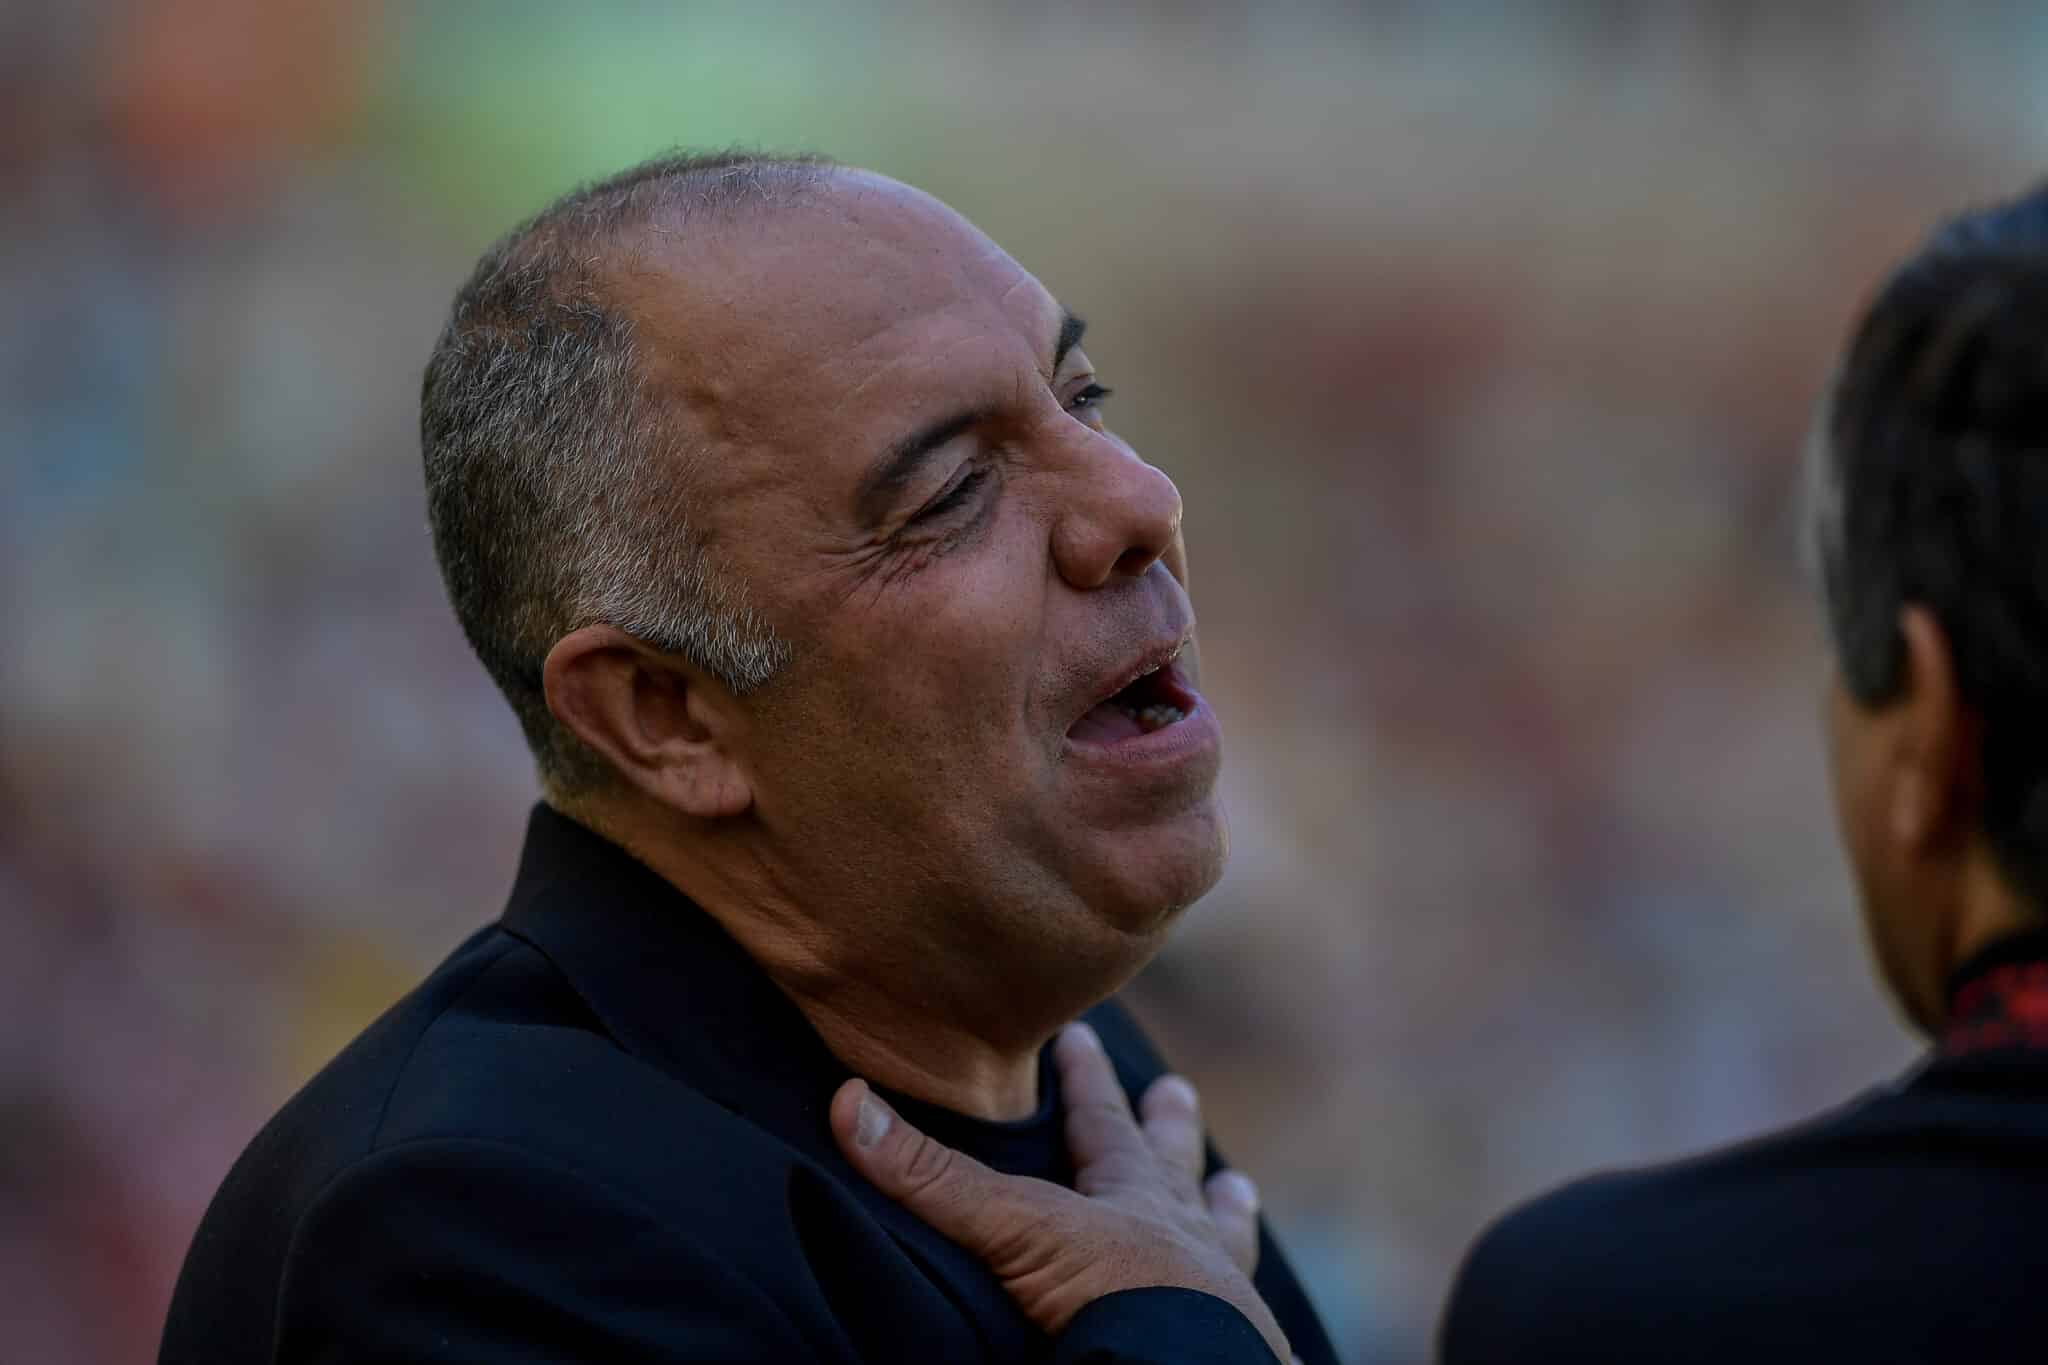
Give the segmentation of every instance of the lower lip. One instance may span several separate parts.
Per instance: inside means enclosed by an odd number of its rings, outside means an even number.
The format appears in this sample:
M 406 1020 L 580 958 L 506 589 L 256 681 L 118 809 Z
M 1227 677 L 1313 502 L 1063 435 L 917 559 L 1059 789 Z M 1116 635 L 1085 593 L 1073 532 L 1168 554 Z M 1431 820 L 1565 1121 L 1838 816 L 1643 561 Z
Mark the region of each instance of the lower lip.
M 1110 743 L 1065 741 L 1067 757 L 1095 766 L 1132 772 L 1165 770 L 1213 759 L 1220 749 L 1220 728 L 1214 715 L 1199 693 L 1185 687 L 1178 689 L 1186 698 L 1183 718 L 1161 728 Z

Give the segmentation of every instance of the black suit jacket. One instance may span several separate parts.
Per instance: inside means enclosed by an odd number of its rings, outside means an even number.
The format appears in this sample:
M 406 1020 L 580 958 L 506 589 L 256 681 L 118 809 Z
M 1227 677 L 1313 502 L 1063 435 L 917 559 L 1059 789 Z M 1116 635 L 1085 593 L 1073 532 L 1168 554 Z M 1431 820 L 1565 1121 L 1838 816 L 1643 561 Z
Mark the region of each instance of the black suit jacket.
M 234 1168 L 202 1221 L 176 1289 L 161 1353 L 165 1365 L 397 1361 L 793 1361 L 1256 1360 L 1264 1347 L 1243 1316 L 1208 1295 L 1165 1289 L 1110 1296 L 1082 1312 L 1056 1345 L 1035 1330 L 979 1264 L 871 1188 L 840 1158 L 825 1120 L 829 1098 L 848 1074 L 785 997 L 705 913 L 618 848 L 543 807 L 536 811 L 509 908 L 340 1054 L 264 1128 Z M 1267 1237 L 1256 1282 L 1306 1362 L 1330 1361 L 1330 1348 L 1286 1263 Z M 1134 1095 L 1163 1069 L 1134 1024 L 1112 1003 L 1089 1015 Z
M 1802 1126 L 1694 1160 L 1578 1182 L 1505 1216 L 1471 1250 L 1441 1320 L 1440 1356 L 1445 1365 L 1485 1362 L 1803 1362 L 2036 1362 L 2048 1360 L 2048 964 L 2048 939 L 2031 937 L 2001 944 L 1957 974 L 1955 1024 L 1928 1060 L 1898 1081 Z

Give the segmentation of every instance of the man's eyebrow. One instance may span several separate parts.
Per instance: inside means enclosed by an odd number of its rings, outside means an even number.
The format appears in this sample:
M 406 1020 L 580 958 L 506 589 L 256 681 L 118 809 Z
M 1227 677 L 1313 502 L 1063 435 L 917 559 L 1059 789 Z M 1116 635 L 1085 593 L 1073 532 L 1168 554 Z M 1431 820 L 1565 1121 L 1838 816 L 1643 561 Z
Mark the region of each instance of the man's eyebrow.
M 1080 341 L 1086 330 L 1087 325 L 1085 321 L 1071 312 L 1064 312 L 1053 356 L 1053 368 L 1055 373 L 1068 354 Z
M 959 412 L 935 421 L 892 444 L 864 475 L 856 494 L 856 511 L 862 523 L 871 525 L 880 520 L 891 499 L 907 486 L 927 459 L 946 444 L 984 420 L 989 414 L 979 409 Z

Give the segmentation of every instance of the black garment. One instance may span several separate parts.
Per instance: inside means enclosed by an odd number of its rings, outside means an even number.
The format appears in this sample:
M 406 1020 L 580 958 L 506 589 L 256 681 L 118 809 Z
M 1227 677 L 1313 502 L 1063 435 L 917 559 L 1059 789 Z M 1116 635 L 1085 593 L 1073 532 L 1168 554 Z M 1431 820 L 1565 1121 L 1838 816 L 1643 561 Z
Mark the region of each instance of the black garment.
M 1160 1288 L 1110 1296 L 1081 1313 L 1055 1346 L 1024 1319 L 984 1268 L 862 1181 L 839 1156 L 825 1119 L 830 1096 L 848 1075 L 794 1007 L 710 917 L 617 847 L 544 808 L 536 810 L 509 908 L 349 1046 L 274 1118 L 237 1163 L 203 1220 L 176 1289 L 160 1357 L 166 1365 L 253 1365 L 258 1362 L 1258 1360 L 1265 1348 L 1247 1321 L 1218 1298 Z M 1063 1172 L 1055 1094 L 1048 1085 L 1038 1116 L 1019 1124 L 984 1124 L 905 1102 L 906 1113 L 1001 1169 Z M 1305 1361 L 1331 1361 L 1330 1348 L 1288 1267 L 1268 1237 L 1256 1282 Z M 1089 1015 L 1133 1094 L 1163 1069 L 1134 1024 L 1112 1003 Z
M 1471 1250 L 1443 1316 L 1439 1346 L 1443 1365 L 1485 1362 L 1803 1362 L 2008 1362 L 2048 1360 L 2048 1027 L 2048 935 L 2005 941 L 1965 967 L 1950 985 L 1955 1022 L 1930 1057 L 1896 1082 L 1804 1125 L 1688 1162 L 1585 1179 L 1535 1201 L 1497 1222 Z

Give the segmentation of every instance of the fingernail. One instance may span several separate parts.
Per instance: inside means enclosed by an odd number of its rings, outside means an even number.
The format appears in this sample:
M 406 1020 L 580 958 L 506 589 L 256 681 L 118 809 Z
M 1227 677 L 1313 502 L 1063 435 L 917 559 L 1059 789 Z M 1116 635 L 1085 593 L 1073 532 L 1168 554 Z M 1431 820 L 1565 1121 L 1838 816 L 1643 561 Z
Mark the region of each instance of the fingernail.
M 1251 1178 L 1236 1170 L 1226 1170 L 1215 1177 L 1229 1201 L 1249 1210 L 1256 1210 L 1259 1204 L 1259 1193 L 1255 1183 Z
M 1069 1032 L 1075 1036 L 1086 1045 L 1099 1051 L 1102 1045 L 1099 1037 L 1090 1024 L 1078 1021 L 1069 1026 Z
M 1188 1111 L 1198 1110 L 1199 1104 L 1198 1095 L 1191 1083 L 1177 1075 L 1167 1075 L 1155 1083 L 1163 1098 L 1171 1097 L 1179 1107 Z
M 870 1092 L 863 1094 L 857 1109 L 855 1140 L 857 1146 L 862 1149 L 870 1149 L 877 1145 L 888 1132 L 892 1124 L 893 1116 L 887 1106 Z

